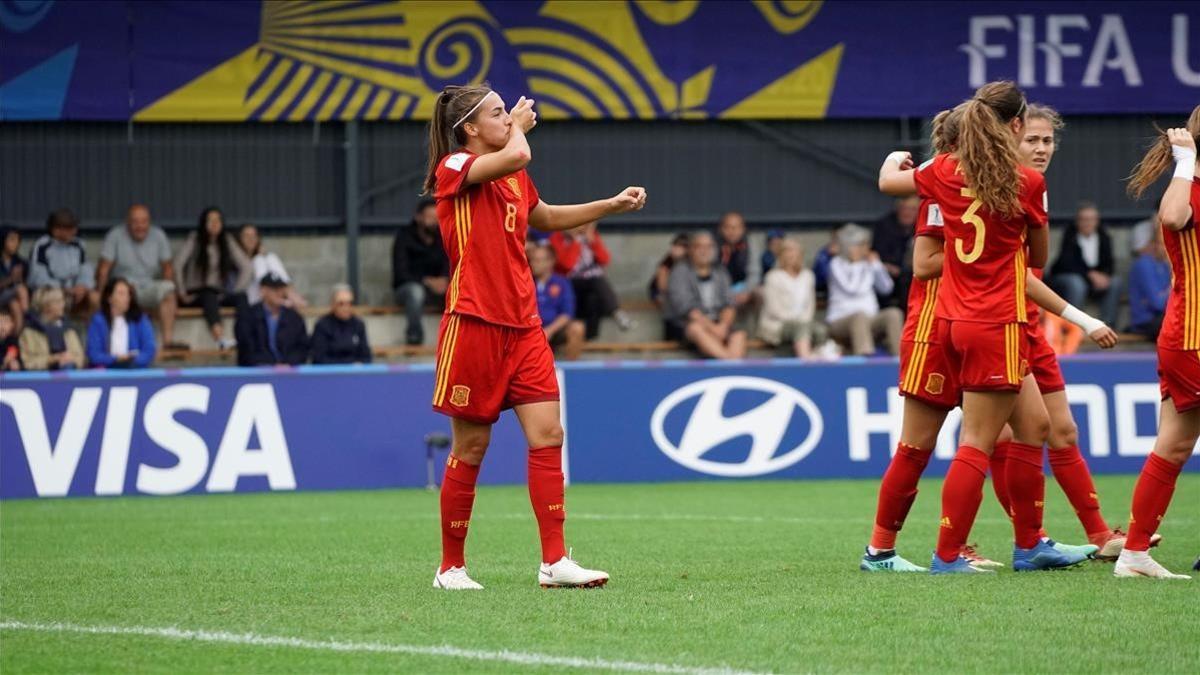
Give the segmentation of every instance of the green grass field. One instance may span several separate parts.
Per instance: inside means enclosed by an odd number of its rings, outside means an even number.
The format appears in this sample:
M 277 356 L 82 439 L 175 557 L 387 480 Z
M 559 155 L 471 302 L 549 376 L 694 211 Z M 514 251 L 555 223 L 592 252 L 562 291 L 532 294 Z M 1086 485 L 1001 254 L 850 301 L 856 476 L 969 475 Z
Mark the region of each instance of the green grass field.
M 1200 581 L 1114 580 L 1110 564 L 1090 563 L 1069 571 L 967 578 L 867 575 L 856 568 L 871 523 L 876 481 L 815 481 L 576 486 L 568 491 L 568 539 L 581 563 L 609 570 L 614 579 L 605 590 L 542 590 L 536 585 L 537 537 L 524 488 L 480 489 L 468 549 L 470 570 L 487 591 L 451 594 L 430 589 L 439 543 L 435 494 L 419 491 L 22 501 L 0 505 L 0 668 L 4 673 L 120 671 L 326 672 L 330 671 L 541 672 L 623 670 L 671 672 L 723 669 L 752 671 L 1195 672 L 1200 664 Z M 1200 475 L 1183 476 L 1156 557 L 1174 571 L 1187 571 L 1200 550 Z M 925 481 L 900 549 L 927 565 L 935 534 L 939 482 Z M 993 558 L 1008 561 L 1011 553 L 1008 526 L 989 489 L 974 537 Z M 1052 535 L 1077 544 L 1081 531 L 1052 479 L 1048 481 L 1047 525 Z M 1134 477 L 1122 476 L 1097 480 L 1109 519 L 1125 515 Z

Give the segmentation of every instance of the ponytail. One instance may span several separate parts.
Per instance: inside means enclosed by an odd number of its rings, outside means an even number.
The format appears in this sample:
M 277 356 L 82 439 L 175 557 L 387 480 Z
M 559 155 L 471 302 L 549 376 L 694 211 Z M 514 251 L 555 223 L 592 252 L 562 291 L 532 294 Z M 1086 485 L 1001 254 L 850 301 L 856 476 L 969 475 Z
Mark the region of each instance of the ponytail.
M 990 83 L 980 88 L 974 97 L 963 104 L 955 152 L 966 183 L 985 206 L 1004 217 L 1011 217 L 1020 212 L 1019 198 L 1021 187 L 1020 159 L 1016 137 L 1008 125 L 1014 117 L 1023 119 L 1026 108 L 1024 96 L 1012 82 L 1003 81 Z
M 428 155 L 427 172 L 422 195 L 433 193 L 436 187 L 436 170 L 442 159 L 451 152 L 456 145 L 464 145 L 466 138 L 461 123 L 471 119 L 462 119 L 492 90 L 486 84 L 475 86 L 464 86 L 448 85 L 439 94 L 435 102 L 434 111 L 428 126 Z
M 1155 123 L 1156 137 L 1141 160 L 1133 169 L 1128 179 L 1127 194 L 1136 199 L 1141 199 L 1148 188 L 1163 174 L 1171 168 L 1174 162 L 1171 146 L 1165 131 Z M 1192 111 L 1185 128 L 1200 145 L 1200 105 Z
M 931 144 L 935 154 L 942 154 L 952 152 L 958 141 L 962 112 L 962 104 L 954 108 L 939 112 L 933 119 L 931 125 Z

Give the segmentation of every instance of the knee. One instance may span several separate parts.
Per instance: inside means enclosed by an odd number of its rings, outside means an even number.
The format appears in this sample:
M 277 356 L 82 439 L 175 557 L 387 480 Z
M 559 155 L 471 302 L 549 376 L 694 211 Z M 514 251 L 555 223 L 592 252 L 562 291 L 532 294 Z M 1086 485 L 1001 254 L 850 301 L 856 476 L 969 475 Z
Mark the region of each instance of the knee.
M 1017 441 L 1033 445 L 1042 445 L 1048 441 L 1051 429 L 1050 421 L 1046 415 L 1031 416 L 1022 421 L 1019 429 L 1014 429 L 1014 434 Z
M 1049 446 L 1053 449 L 1064 448 L 1070 446 L 1075 446 L 1078 442 L 1078 430 L 1076 424 L 1070 419 L 1063 420 L 1055 420 L 1050 423 L 1049 436 Z
M 533 447 L 557 447 L 562 445 L 564 441 L 564 431 L 560 423 L 556 421 L 541 423 L 536 425 L 528 431 L 530 445 Z
M 1184 438 L 1164 439 L 1160 436 L 1159 441 L 1156 445 L 1154 452 L 1167 460 L 1177 464 L 1183 464 L 1189 460 L 1193 453 L 1196 441 L 1192 438 Z
M 466 435 L 454 438 L 452 453 L 455 457 L 468 463 L 476 465 L 481 463 L 490 442 L 490 433 Z

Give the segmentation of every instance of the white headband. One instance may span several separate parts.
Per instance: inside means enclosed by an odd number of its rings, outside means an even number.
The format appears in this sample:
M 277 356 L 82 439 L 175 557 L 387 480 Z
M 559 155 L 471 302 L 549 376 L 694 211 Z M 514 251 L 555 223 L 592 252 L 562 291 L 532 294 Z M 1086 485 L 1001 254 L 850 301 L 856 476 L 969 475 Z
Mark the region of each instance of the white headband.
M 451 128 L 456 128 L 468 119 L 491 95 L 496 93 L 490 89 L 487 94 L 483 97 L 459 120 Z

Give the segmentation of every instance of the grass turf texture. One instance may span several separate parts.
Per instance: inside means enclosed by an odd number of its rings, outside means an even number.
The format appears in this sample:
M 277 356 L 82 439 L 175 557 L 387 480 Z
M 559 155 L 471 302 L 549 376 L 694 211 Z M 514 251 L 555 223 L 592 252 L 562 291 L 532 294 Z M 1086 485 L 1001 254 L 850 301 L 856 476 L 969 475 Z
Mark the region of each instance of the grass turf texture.
M 872 522 L 877 481 L 814 481 L 575 486 L 568 491 L 568 538 L 581 563 L 610 571 L 614 580 L 603 590 L 542 590 L 536 585 L 537 536 L 525 489 L 480 488 L 468 546 L 469 570 L 487 589 L 481 593 L 444 593 L 430 588 L 439 545 L 435 493 L 405 491 L 23 501 L 0 505 L 0 621 L 191 629 L 327 640 L 512 651 L 702 668 L 725 667 L 759 671 L 1194 672 L 1200 656 L 1200 580 L 1172 582 L 1111 577 L 1112 564 L 1090 563 L 1069 571 L 965 578 L 861 573 L 856 566 Z M 561 672 L 565 668 L 435 656 L 210 643 L 139 636 L 45 632 L 0 628 L 0 669 L 6 673 L 104 671 L 326 672 L 330 671 Z M 1154 555 L 1173 571 L 1187 571 L 1200 550 L 1200 476 L 1184 474 L 1162 533 L 1166 543 Z M 939 481 L 925 481 L 899 547 L 915 562 L 927 566 L 936 533 Z M 973 538 L 994 559 L 1010 561 L 1010 529 L 988 488 Z M 1052 479 L 1048 479 L 1047 526 L 1052 536 L 1081 543 L 1081 529 Z M 1134 477 L 1118 476 L 1097 479 L 1108 518 L 1125 515 Z

